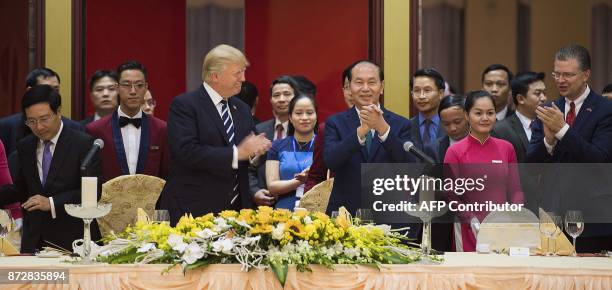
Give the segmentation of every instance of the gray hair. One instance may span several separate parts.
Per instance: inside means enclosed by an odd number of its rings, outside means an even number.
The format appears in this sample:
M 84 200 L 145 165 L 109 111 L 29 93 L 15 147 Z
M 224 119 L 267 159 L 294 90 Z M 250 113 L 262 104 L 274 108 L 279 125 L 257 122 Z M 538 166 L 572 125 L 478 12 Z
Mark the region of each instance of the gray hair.
M 576 44 L 571 44 L 561 48 L 555 55 L 555 60 L 565 61 L 569 59 L 574 59 L 579 63 L 579 67 L 582 71 L 591 69 L 591 60 L 589 52 L 586 48 L 580 45 Z

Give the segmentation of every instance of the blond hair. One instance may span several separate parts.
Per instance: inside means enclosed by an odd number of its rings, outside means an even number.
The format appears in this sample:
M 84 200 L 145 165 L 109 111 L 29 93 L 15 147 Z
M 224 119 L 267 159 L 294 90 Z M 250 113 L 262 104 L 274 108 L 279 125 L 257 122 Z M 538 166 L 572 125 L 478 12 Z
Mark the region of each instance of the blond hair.
M 227 64 L 233 63 L 237 63 L 245 66 L 249 65 L 248 61 L 243 53 L 239 50 L 229 45 L 225 44 L 220 44 L 208 52 L 205 57 L 203 62 L 202 73 L 202 79 L 205 81 L 209 81 L 212 73 L 215 72 L 219 72 L 224 70 Z

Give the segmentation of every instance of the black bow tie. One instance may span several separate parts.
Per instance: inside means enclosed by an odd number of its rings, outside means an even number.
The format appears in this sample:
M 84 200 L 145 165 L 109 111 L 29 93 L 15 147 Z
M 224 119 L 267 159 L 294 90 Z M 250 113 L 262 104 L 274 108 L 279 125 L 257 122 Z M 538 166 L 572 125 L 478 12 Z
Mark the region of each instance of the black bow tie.
M 132 124 L 137 128 L 140 128 L 142 122 L 142 118 L 130 118 L 122 116 L 120 116 L 119 121 L 120 128 L 121 127 L 123 127 L 131 123 Z

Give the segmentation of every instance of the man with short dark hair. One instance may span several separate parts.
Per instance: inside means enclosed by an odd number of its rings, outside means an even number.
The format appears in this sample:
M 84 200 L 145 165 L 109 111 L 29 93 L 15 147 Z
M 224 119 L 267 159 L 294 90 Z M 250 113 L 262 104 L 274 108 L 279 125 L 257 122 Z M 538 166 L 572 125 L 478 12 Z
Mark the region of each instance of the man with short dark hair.
M 22 113 L 20 112 L 0 119 L 0 138 L 5 146 L 7 157 L 9 157 L 9 166 L 11 166 L 10 158 L 10 154 L 15 151 L 18 140 L 30 134 L 31 132 L 29 128 L 23 124 L 25 120 Z M 29 72 L 26 78 L 26 90 L 36 85 L 50 85 L 58 94 L 60 90 L 60 77 L 56 72 L 48 68 L 36 68 Z M 85 127 L 78 123 L 62 116 L 62 121 L 68 126 L 74 129 L 85 132 Z M 14 171 L 12 167 L 10 171 Z
M 510 84 L 513 78 L 512 72 L 505 66 L 501 64 L 492 64 L 483 71 L 481 79 L 483 90 L 487 91 L 493 98 L 495 102 L 496 114 L 497 120 L 500 121 L 507 117 L 513 115 L 514 111 L 508 103 L 511 91 L 510 88 Z
M 445 83 L 441 74 L 432 68 L 418 69 L 413 76 L 411 82 L 411 91 L 412 101 L 418 111 L 418 115 L 410 119 L 411 125 L 411 140 L 417 148 L 423 150 L 425 146 L 434 142 L 439 138 L 445 136 L 445 131 L 440 129 L 440 118 L 438 114 L 438 107 L 442 98 L 444 95 Z
M 551 106 L 539 106 L 536 110 L 537 119 L 534 125 L 526 161 L 533 163 L 557 163 L 558 165 L 546 167 L 542 174 L 542 194 L 539 206 L 547 211 L 553 211 L 558 214 L 563 214 L 567 210 L 583 210 L 586 224 L 577 244 L 579 252 L 597 252 L 612 248 L 612 228 L 609 224 L 593 223 L 593 216 L 601 222 L 610 222 L 598 218 L 609 217 L 609 206 L 612 202 L 612 196 L 601 176 L 596 163 L 606 163 L 612 161 L 612 102 L 592 91 L 588 85 L 591 69 L 590 55 L 587 49 L 579 45 L 573 44 L 562 48 L 556 54 L 554 60 L 554 69 L 552 73 L 555 83 L 561 97 L 554 101 Z M 571 167 L 560 163 L 572 163 Z M 586 167 L 583 163 L 591 163 Z
M 140 62 L 130 61 L 120 65 L 116 71 L 119 78 L 119 90 L 120 106 L 111 114 L 87 125 L 87 132 L 93 136 L 102 139 L 105 143 L 102 154 L 103 183 L 119 175 L 142 174 L 156 176 L 164 179 L 168 176 L 169 168 L 169 151 L 167 137 L 167 127 L 166 122 L 151 115 L 144 114 L 141 108 L 144 101 L 144 95 L 147 90 L 147 70 Z
M 114 71 L 106 70 L 97 70 L 91 77 L 89 84 L 91 100 L 95 110 L 94 114 L 80 121 L 81 124 L 85 126 L 91 122 L 96 121 L 105 116 L 112 114 L 116 109 L 118 105 L 118 96 L 117 92 L 118 86 L 118 79 L 117 75 Z
M 22 106 L 25 123 L 33 133 L 20 140 L 16 146 L 20 167 L 14 178 L 14 185 L 4 186 L 0 191 L 0 204 L 15 202 L 23 202 L 22 206 L 25 210 L 21 252 L 26 253 L 33 253 L 45 246 L 58 247 L 71 250 L 73 241 L 83 237 L 82 221 L 67 214 L 64 208 L 65 204 L 81 204 L 81 163 L 92 146 L 93 138 L 83 133 L 64 125 L 61 117 L 61 97 L 55 89 L 48 85 L 37 85 L 27 90 L 22 99 Z M 95 154 L 88 168 L 87 176 L 99 176 L 100 172 L 99 156 Z M 92 240 L 99 239 L 99 232 L 95 221 L 92 227 Z
M 516 153 L 518 163 L 523 163 L 526 159 L 527 149 L 532 136 L 532 127 L 536 118 L 536 108 L 547 101 L 546 92 L 546 87 L 544 81 L 544 73 L 526 72 L 518 74 L 511 82 L 513 101 L 516 107 L 516 113 L 497 123 L 493 132 L 493 136 L 506 140 L 512 144 Z

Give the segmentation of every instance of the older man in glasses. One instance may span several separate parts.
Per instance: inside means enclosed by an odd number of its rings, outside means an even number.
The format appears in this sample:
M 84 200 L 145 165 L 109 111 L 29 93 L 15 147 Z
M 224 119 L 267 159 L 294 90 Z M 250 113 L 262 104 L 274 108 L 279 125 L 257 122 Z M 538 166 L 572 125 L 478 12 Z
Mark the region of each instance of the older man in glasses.
M 166 178 L 169 168 L 169 152 L 167 140 L 167 127 L 165 121 L 143 113 L 142 107 L 145 102 L 144 97 L 148 87 L 147 78 L 147 71 L 143 64 L 136 61 L 130 61 L 120 65 L 116 71 L 119 78 L 118 89 L 120 104 L 117 110 L 112 114 L 87 125 L 87 132 L 93 136 L 102 139 L 105 145 L 102 151 L 103 182 L 121 175 L 143 174 Z
M 61 117 L 61 96 L 51 85 L 35 85 L 25 93 L 22 99 L 22 107 L 25 123 L 33 132 L 19 141 L 17 145 L 17 157 L 21 166 L 14 176 L 13 185 L 6 185 L 0 189 L 0 205 L 21 201 L 24 212 L 23 234 L 21 244 L 21 253 L 33 253 L 45 246 L 59 247 L 72 250 L 72 242 L 76 239 L 83 237 L 83 229 L 81 220 L 70 216 L 64 211 L 64 204 L 68 203 L 77 204 L 81 202 L 81 174 L 80 165 L 92 146 L 93 138 L 64 124 Z M 100 166 L 98 155 L 95 155 L 85 174 L 89 176 L 99 176 Z M 92 239 L 99 239 L 99 233 L 95 222 L 92 229 Z

